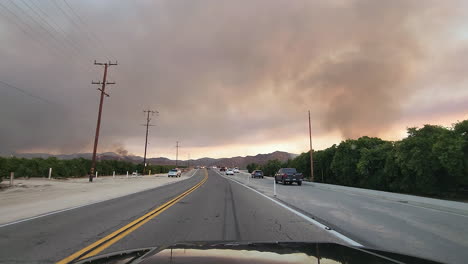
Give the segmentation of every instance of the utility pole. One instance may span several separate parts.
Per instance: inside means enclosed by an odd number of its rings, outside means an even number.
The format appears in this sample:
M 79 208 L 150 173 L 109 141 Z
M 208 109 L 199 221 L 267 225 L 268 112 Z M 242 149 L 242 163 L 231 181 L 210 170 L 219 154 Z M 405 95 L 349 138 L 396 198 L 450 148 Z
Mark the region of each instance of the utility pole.
M 180 146 L 179 145 L 179 141 L 176 141 L 176 168 L 178 165 L 178 150 Z
M 190 153 L 188 153 L 187 167 L 188 169 L 190 166 Z
M 146 126 L 146 131 L 145 148 L 144 153 L 143 170 L 143 175 L 145 175 L 146 169 L 146 160 L 147 148 L 148 136 L 149 126 L 154 126 L 150 124 L 151 118 L 150 119 L 150 114 L 153 115 L 154 113 L 158 114 L 158 112 L 157 111 L 149 110 L 149 109 L 147 110 L 142 111 L 147 114 L 146 123 L 146 124 L 142 126 Z
M 104 67 L 104 71 L 103 78 L 102 82 L 96 82 L 92 81 L 92 85 L 93 84 L 101 85 L 101 88 L 96 89 L 100 91 L 101 91 L 99 108 L 98 115 L 95 137 L 93 150 L 92 163 L 89 176 L 89 182 L 92 182 L 96 164 L 96 155 L 99 136 L 100 127 L 102 110 L 103 105 L 104 95 L 108 97 L 109 97 L 109 93 L 108 95 L 105 91 L 106 84 L 107 85 L 115 84 L 115 82 L 107 82 L 107 71 L 108 67 L 113 65 L 117 65 L 117 61 L 116 63 L 111 63 L 110 61 L 105 63 L 98 63 L 94 60 L 94 65 L 103 65 Z
M 313 183 L 314 179 L 313 162 L 313 153 L 312 144 L 311 129 L 311 125 L 310 110 L 308 111 L 309 123 L 309 132 L 310 150 L 310 160 L 311 176 L 311 180 Z

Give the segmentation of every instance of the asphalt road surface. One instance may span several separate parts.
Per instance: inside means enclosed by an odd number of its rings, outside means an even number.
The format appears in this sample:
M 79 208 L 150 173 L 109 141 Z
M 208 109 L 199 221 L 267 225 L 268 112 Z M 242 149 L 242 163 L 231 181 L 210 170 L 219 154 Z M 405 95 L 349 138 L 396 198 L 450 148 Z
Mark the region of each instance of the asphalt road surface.
M 212 170 L 199 170 L 194 176 L 186 180 L 158 188 L 75 209 L 0 228 L 0 263 L 53 263 L 71 256 L 78 256 L 87 249 L 98 250 L 100 254 L 126 249 L 164 245 L 176 242 L 221 240 L 238 241 L 323 241 L 342 242 L 338 238 L 264 197 L 236 183 L 222 177 Z M 107 240 L 106 246 L 88 247 L 99 240 Z M 122 230 L 127 227 L 126 231 L 113 236 L 116 230 Z

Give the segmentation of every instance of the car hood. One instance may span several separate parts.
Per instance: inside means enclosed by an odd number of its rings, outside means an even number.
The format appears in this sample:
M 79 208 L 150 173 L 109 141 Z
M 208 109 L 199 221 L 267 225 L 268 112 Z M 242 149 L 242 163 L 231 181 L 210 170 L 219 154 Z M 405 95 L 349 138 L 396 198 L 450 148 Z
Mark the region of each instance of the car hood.
M 190 242 L 188 243 L 179 243 L 164 247 L 155 247 L 121 251 L 85 259 L 75 263 L 116 263 L 114 264 L 133 263 L 149 264 L 158 263 L 184 263 L 197 264 L 234 263 L 238 264 L 249 263 L 319 263 L 336 264 L 341 263 L 351 264 L 380 263 L 384 264 L 389 263 L 410 263 L 425 264 L 440 263 L 411 256 L 371 249 L 352 247 L 334 243 L 297 242 Z

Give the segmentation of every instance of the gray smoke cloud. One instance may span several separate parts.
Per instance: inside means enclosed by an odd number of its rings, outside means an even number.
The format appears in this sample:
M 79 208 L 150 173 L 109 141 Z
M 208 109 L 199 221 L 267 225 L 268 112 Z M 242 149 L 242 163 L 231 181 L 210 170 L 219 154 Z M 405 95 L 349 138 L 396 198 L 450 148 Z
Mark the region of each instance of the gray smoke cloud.
M 155 126 L 151 128 L 152 145 L 162 148 L 172 148 L 176 140 L 183 140 L 186 147 L 222 146 L 241 142 L 251 144 L 292 136 L 304 129 L 308 109 L 312 109 L 314 130 L 323 134 L 338 130 L 344 138 L 379 134 L 401 118 L 402 104 L 425 87 L 411 85 L 419 77 L 420 69 L 432 61 L 434 42 L 455 29 L 467 25 L 466 3 L 459 1 L 313 1 L 285 1 L 277 0 L 229 1 L 210 0 L 196 1 L 104 1 L 70 2 L 89 26 L 87 31 L 76 27 L 48 3 L 37 3 L 57 21 L 69 26 L 67 32 L 80 51 L 75 52 L 64 43 L 50 43 L 50 50 L 27 40 L 31 37 L 22 33 L 11 21 L 2 16 L 2 24 L 7 33 L 1 44 L 0 79 L 28 89 L 59 105 L 48 105 L 20 95 L 1 86 L 0 114 L 0 152 L 39 150 L 62 152 L 89 151 L 94 133 L 98 95 L 89 81 L 101 79 L 102 69 L 92 65 L 93 59 L 118 59 L 120 65 L 109 68 L 109 80 L 118 82 L 108 88 L 111 97 L 105 100 L 100 145 L 104 149 L 112 149 L 115 144 L 131 144 L 144 140 L 144 109 L 150 107 L 159 111 L 161 116 L 153 118 Z M 88 31 L 99 35 L 103 43 L 87 39 Z M 35 34 L 33 38 L 48 43 L 53 41 Z M 442 83 L 449 84 L 456 78 L 446 78 Z M 440 44 L 437 49 L 447 48 L 451 45 Z M 39 26 L 29 23 L 40 32 Z

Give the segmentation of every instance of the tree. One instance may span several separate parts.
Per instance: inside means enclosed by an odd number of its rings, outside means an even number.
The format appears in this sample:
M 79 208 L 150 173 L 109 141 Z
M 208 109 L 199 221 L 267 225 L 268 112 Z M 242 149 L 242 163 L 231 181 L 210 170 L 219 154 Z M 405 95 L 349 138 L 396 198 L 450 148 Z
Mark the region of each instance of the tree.
M 331 147 L 324 150 L 314 151 L 313 155 L 314 163 L 314 171 L 315 181 L 320 182 L 325 182 L 332 183 L 336 182 L 336 177 L 331 169 L 331 165 L 333 161 L 337 147 L 334 143 Z M 309 172 L 310 170 L 310 160 L 307 151 L 307 157 L 308 159 L 307 166 L 309 166 Z
M 310 152 L 306 152 L 301 154 L 295 158 L 291 160 L 288 160 L 282 167 L 288 168 L 289 167 L 296 168 L 297 171 L 303 173 L 304 178 L 310 178 Z
M 333 184 L 361 187 L 388 191 L 448 197 L 452 197 L 462 193 L 463 188 L 468 188 L 468 119 L 454 124 L 451 128 L 429 125 L 419 128 L 408 128 L 408 137 L 398 141 L 392 142 L 370 137 L 364 137 L 354 140 L 349 139 L 326 149 L 314 152 L 314 170 L 315 180 Z M 53 168 L 53 177 L 78 177 L 87 175 L 91 165 L 91 161 L 86 159 L 60 160 L 53 158 L 42 159 L 40 158 L 28 159 L 12 157 L 0 157 L 0 177 L 8 177 L 10 172 L 15 172 L 15 176 L 24 177 L 47 177 L 49 168 Z M 246 166 L 249 172 L 258 169 L 262 169 L 265 175 L 273 175 L 282 167 L 294 167 L 306 177 L 310 177 L 310 152 L 304 152 L 295 158 L 282 162 L 278 160 L 269 160 L 266 164 L 262 165 L 251 163 Z M 141 164 L 135 164 L 130 162 L 113 160 L 102 160 L 97 162 L 97 169 L 101 175 L 112 175 L 113 170 L 118 174 L 123 174 L 137 170 L 141 172 L 143 168 Z M 166 173 L 175 166 L 148 165 L 148 169 L 155 173 Z
M 357 170 L 359 177 L 358 186 L 364 188 L 376 189 L 381 190 L 388 190 L 388 182 L 387 176 L 385 170 L 385 166 L 389 153 L 391 153 L 394 145 L 390 142 L 383 142 L 370 148 L 362 148 L 360 151 L 360 158 L 357 164 Z
M 275 159 L 276 160 L 269 160 L 265 165 L 261 166 L 261 168 L 265 176 L 271 176 L 275 175 L 278 170 L 280 169 L 282 164 L 281 163 L 279 160 Z
M 400 184 L 400 190 L 407 192 L 420 194 L 433 195 L 439 193 L 441 189 L 441 178 L 446 177 L 446 173 L 437 155 L 433 150 L 434 146 L 447 131 L 447 129 L 439 126 L 425 125 L 422 129 L 414 128 L 409 128 L 408 131 L 409 136 L 396 144 L 396 164 L 401 168 L 402 178 Z
M 468 186 L 468 120 L 465 120 L 454 124 L 453 128 L 454 134 L 458 137 L 462 139 L 463 162 L 463 166 L 464 170 L 463 175 L 464 175 L 461 180 L 460 184 L 465 185 L 463 186 Z
M 254 163 L 251 163 L 246 166 L 246 167 L 249 173 L 251 173 L 255 170 L 257 170 L 260 166 L 258 164 Z

